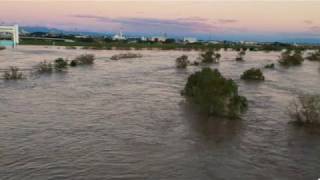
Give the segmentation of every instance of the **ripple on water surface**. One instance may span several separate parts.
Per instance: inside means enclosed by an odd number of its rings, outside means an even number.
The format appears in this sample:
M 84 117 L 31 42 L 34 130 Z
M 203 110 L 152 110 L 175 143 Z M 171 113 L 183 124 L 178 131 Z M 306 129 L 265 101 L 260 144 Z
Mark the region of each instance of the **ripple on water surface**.
M 186 70 L 176 70 L 174 59 L 182 54 L 187 54 L 191 60 L 195 60 L 199 52 L 163 51 L 139 51 L 144 57 L 137 59 L 112 61 L 108 59 L 119 51 L 66 50 L 62 48 L 46 47 L 21 46 L 15 49 L 8 49 L 0 52 L 0 69 L 13 65 L 28 68 L 45 59 L 49 61 L 61 56 L 71 59 L 80 54 L 87 53 L 94 53 L 98 59 L 92 67 L 83 67 L 69 68 L 68 73 L 49 76 L 34 77 L 24 81 L 12 82 L 0 81 L 0 179 L 139 179 L 315 179 L 319 177 L 320 161 L 320 148 L 319 133 L 313 133 L 290 125 L 288 116 L 285 112 L 288 104 L 299 93 L 317 93 L 320 88 L 320 75 L 317 63 L 305 61 L 303 66 L 286 69 L 279 67 L 274 70 L 263 70 L 267 80 L 262 83 L 248 83 L 240 80 L 240 75 L 243 71 L 252 67 L 261 67 L 269 63 L 276 63 L 279 53 L 248 52 L 244 63 L 234 62 L 235 52 L 222 52 L 222 62 L 211 67 L 217 68 L 226 76 L 234 79 L 239 85 L 240 92 L 248 98 L 250 107 L 241 121 L 230 121 L 214 119 L 209 120 L 195 112 L 194 108 L 189 106 L 179 94 L 189 76 L 200 67 L 190 67 Z

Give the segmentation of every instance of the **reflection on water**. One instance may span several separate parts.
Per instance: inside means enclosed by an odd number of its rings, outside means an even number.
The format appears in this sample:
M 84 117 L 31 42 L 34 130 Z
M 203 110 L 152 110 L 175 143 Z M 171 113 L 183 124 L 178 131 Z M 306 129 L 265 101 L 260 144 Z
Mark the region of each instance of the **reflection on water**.
M 320 175 L 320 133 L 291 126 L 286 111 L 287 104 L 299 93 L 317 93 L 320 88 L 320 76 L 317 63 L 306 61 L 303 66 L 286 69 L 278 67 L 274 70 L 263 70 L 267 80 L 262 83 L 246 83 L 240 80 L 240 74 L 245 70 L 252 67 L 261 67 L 277 60 L 279 53 L 249 52 L 244 63 L 234 61 L 235 52 L 222 52 L 222 62 L 211 67 L 219 69 L 223 75 L 234 79 L 240 85 L 239 91 L 248 98 L 250 108 L 243 116 L 241 121 L 210 119 L 203 117 L 185 102 L 179 93 L 190 74 L 199 69 L 199 67 L 190 67 L 186 70 L 176 70 L 174 59 L 184 53 L 192 60 L 197 58 L 198 52 L 160 51 L 141 51 L 144 58 L 114 61 L 108 59 L 119 51 L 64 50 L 51 47 L 21 47 L 14 49 L 8 49 L 0 52 L 0 70 L 14 64 L 22 68 L 28 68 L 45 59 L 50 60 L 59 57 L 71 58 L 84 53 L 93 53 L 98 57 L 93 67 L 82 67 L 70 68 L 68 73 L 37 77 L 32 77 L 25 81 L 11 82 L 0 81 L 0 179 L 165 179 L 317 179 Z

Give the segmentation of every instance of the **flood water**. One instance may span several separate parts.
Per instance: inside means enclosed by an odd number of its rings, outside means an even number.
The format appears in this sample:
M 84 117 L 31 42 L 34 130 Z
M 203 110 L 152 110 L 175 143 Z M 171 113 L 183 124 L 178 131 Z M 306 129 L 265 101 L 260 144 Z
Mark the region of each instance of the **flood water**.
M 110 60 L 111 56 L 124 51 L 67 50 L 63 48 L 22 46 L 15 49 L 0 50 L 0 70 L 13 65 L 22 68 L 29 68 L 43 60 L 51 61 L 58 57 L 72 58 L 82 53 L 94 53 L 97 58 L 93 66 L 69 68 L 68 73 L 58 73 L 38 77 L 33 76 L 21 81 L 11 82 L 0 80 L 0 179 L 12 179 L 16 180 L 29 179 L 35 180 L 52 179 L 164 179 L 180 180 L 208 179 L 285 179 L 306 179 L 315 180 L 320 177 L 320 133 L 314 130 L 293 126 L 287 114 L 287 106 L 300 93 L 320 93 L 320 78 L 319 63 L 306 61 L 302 66 L 287 69 L 276 66 L 275 70 L 263 70 L 267 81 L 259 83 L 245 82 L 240 80 L 241 72 L 252 67 L 262 67 L 266 64 L 278 61 L 279 52 L 248 52 L 243 63 L 234 61 L 236 52 L 222 52 L 222 61 L 210 67 L 219 69 L 224 76 L 234 79 L 238 83 L 240 93 L 249 99 L 249 109 L 239 121 L 212 119 L 208 120 L 187 103 L 180 94 L 189 75 L 201 68 L 189 66 L 187 70 L 176 70 L 175 65 L 175 58 L 183 54 L 187 54 L 192 62 L 200 53 L 195 51 L 186 52 L 180 51 L 139 51 L 144 58 L 114 61 Z

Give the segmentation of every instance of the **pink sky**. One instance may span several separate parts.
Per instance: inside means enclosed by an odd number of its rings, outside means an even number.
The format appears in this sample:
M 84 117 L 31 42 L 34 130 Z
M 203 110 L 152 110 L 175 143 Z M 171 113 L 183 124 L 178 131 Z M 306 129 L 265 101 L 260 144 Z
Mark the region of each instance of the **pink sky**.
M 186 34 L 192 34 L 201 33 L 205 34 L 230 33 L 250 33 L 254 34 L 265 33 L 285 33 L 302 34 L 319 37 L 320 33 L 320 2 L 311 1 L 307 2 L 303 1 L 297 2 L 276 2 L 278 1 L 264 2 L 251 1 L 231 2 L 216 1 L 210 2 L 196 2 L 184 1 L 168 2 L 152 1 L 154 2 L 142 1 L 127 2 L 85 1 L 78 2 L 72 1 L 32 1 L 22 2 L 2 1 L 0 7 L 0 23 L 11 24 L 16 23 L 27 26 L 39 26 L 54 27 L 69 30 L 84 30 L 104 32 L 115 32 L 121 29 L 125 32 L 159 33 L 163 32 L 175 34 L 179 33 Z

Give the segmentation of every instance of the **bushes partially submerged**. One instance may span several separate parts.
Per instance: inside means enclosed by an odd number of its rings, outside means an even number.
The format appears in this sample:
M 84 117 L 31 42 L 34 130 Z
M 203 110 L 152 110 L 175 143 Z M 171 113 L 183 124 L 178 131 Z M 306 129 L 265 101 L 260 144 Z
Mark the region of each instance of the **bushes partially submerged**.
M 220 58 L 221 58 L 221 55 L 217 53 L 216 54 L 213 50 L 209 50 L 207 51 L 206 51 L 201 54 L 200 55 L 200 59 L 202 63 L 218 63 Z
M 233 80 L 224 78 L 217 69 L 213 70 L 209 68 L 203 68 L 202 71 L 199 71 L 189 76 L 188 80 L 182 93 L 185 96 L 191 99 L 194 103 L 199 105 L 202 110 L 206 113 L 210 115 L 231 118 L 238 118 L 243 111 L 247 108 L 247 102 L 246 98 L 238 95 L 238 86 Z
M 302 56 L 301 52 L 296 51 L 293 53 L 290 51 L 286 51 L 281 54 L 281 57 L 279 61 L 280 65 L 287 66 L 292 66 L 301 65 L 304 60 Z
M 299 125 L 312 125 L 317 124 L 315 125 L 320 125 L 320 95 L 301 95 L 294 101 L 290 104 L 289 109 L 289 113 L 290 117 L 294 120 L 293 122 Z
M 11 66 L 9 69 L 4 72 L 3 77 L 4 80 L 17 80 L 24 79 L 24 76 L 22 72 L 20 72 L 19 68 L 14 66 Z
M 241 75 L 241 79 L 246 80 L 263 80 L 261 81 L 265 80 L 265 78 L 261 70 L 260 69 L 252 68 L 246 71 Z
M 73 61 L 74 63 L 72 64 L 81 65 L 92 65 L 94 63 L 95 57 L 93 54 L 86 54 L 78 56 L 73 60 L 71 61 L 70 66 Z
M 68 63 L 68 61 L 62 58 L 59 58 L 55 60 L 54 63 L 54 67 L 56 71 L 62 71 L 66 69 L 67 69 Z
M 319 61 L 320 63 L 320 52 L 318 51 L 319 52 L 316 52 L 309 54 L 309 56 L 305 58 L 311 61 Z
M 275 68 L 275 64 L 273 63 L 269 64 L 268 64 L 264 66 L 264 68 L 269 69 L 274 69 Z
M 238 54 L 236 58 L 236 61 L 244 61 L 244 56 L 246 55 L 246 51 L 245 50 L 241 50 Z
M 176 59 L 176 67 L 179 68 L 183 69 L 187 67 L 188 66 L 190 62 L 188 60 L 188 56 L 184 55 L 181 56 Z
M 124 59 L 133 58 L 141 58 L 142 56 L 142 54 L 136 53 L 125 53 L 121 54 L 114 55 L 109 59 L 114 60 Z
M 49 74 L 53 72 L 53 67 L 52 63 L 49 63 L 45 61 L 44 61 L 42 62 L 41 62 L 34 67 L 36 73 L 40 74 L 44 74 L 45 73 Z

